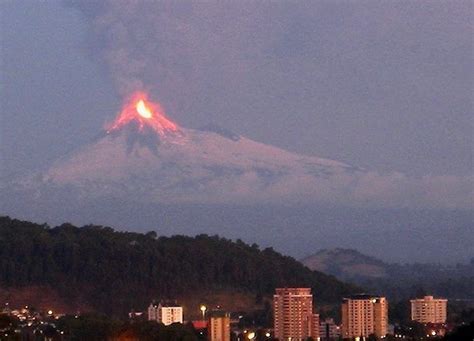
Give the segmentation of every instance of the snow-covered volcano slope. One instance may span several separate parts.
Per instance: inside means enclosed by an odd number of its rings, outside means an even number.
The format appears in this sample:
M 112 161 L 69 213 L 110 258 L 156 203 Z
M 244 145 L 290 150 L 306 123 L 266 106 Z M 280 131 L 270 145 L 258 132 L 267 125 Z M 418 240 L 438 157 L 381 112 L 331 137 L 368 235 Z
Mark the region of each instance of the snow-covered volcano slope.
M 363 173 L 355 168 L 339 162 L 321 158 L 296 154 L 215 128 L 205 130 L 181 129 L 177 132 L 158 134 L 151 129 L 145 130 L 130 125 L 111 133 L 105 133 L 95 141 L 58 161 L 39 177 L 42 186 L 47 185 L 73 187 L 81 197 L 124 197 L 155 202 L 184 202 L 188 201 L 217 202 L 293 199 L 302 200 L 314 197 L 329 199 L 342 194 Z

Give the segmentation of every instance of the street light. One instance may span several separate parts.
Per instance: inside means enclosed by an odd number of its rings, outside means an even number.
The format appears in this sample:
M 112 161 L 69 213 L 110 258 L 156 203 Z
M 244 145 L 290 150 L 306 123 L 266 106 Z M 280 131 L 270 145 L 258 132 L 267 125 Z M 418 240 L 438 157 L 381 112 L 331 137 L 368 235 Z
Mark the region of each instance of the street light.
M 205 315 L 207 308 L 205 305 L 201 305 L 200 308 L 202 315 L 202 319 L 205 320 Z

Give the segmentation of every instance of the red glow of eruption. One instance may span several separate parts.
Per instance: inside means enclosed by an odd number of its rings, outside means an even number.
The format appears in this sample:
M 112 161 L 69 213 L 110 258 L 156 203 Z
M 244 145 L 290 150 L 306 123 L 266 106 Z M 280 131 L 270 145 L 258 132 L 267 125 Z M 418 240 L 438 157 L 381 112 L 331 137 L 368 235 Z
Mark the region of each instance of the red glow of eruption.
M 142 131 L 146 126 L 150 127 L 159 134 L 163 134 L 169 132 L 176 132 L 179 130 L 177 125 L 166 117 L 164 111 L 159 103 L 149 101 L 146 93 L 140 92 L 135 92 L 127 102 L 112 125 L 107 131 L 110 132 L 119 129 L 133 121 L 137 123 L 140 131 Z

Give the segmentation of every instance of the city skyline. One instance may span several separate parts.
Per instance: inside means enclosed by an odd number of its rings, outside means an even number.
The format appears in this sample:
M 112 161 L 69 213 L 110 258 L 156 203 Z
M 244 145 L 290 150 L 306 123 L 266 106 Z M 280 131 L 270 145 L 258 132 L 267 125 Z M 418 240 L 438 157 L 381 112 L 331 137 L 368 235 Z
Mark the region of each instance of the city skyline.
M 26 1 L 0 1 L 0 340 L 86 341 L 397 341 L 453 341 L 474 339 L 474 23 L 474 1 L 285 1 L 176 1 L 172 0 Z
M 147 320 L 148 329 L 161 325 L 176 329 L 178 325 L 192 325 L 195 334 L 199 340 L 217 341 L 246 340 L 298 341 L 315 340 L 327 341 L 336 340 L 358 340 L 366 338 L 386 339 L 407 338 L 414 341 L 422 339 L 425 335 L 429 338 L 439 339 L 453 330 L 452 324 L 447 324 L 446 299 L 427 296 L 410 300 L 411 304 L 411 323 L 393 323 L 388 313 L 388 302 L 384 296 L 359 294 L 341 298 L 341 317 L 339 325 L 335 323 L 334 317 L 319 320 L 319 311 L 315 308 L 311 288 L 277 287 L 273 296 L 273 326 L 255 324 L 251 326 L 241 324 L 242 314 L 225 310 L 222 306 L 211 307 L 201 306 L 198 316 L 202 313 L 199 319 L 183 318 L 183 307 L 175 300 L 152 301 L 146 313 L 134 310 L 128 314 L 129 320 L 132 324 L 140 324 Z M 14 332 L 24 337 L 39 332 L 39 326 L 44 325 L 42 333 L 50 336 L 52 340 L 67 340 L 70 330 L 56 326 L 57 320 L 78 319 L 84 318 L 78 312 L 74 317 L 63 312 L 38 310 L 28 305 L 16 307 L 6 303 L 0 311 L 1 316 L 15 317 L 22 326 Z M 121 330 L 119 336 L 127 335 L 132 340 L 140 340 L 133 332 Z M 5 336 L 10 336 L 11 330 L 4 327 Z

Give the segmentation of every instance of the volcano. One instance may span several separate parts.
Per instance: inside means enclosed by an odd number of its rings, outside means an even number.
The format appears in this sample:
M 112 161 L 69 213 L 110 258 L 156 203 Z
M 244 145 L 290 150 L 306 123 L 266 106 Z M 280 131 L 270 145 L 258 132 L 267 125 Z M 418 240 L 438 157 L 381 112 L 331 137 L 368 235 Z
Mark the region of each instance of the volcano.
M 462 246 L 445 255 L 446 260 L 461 259 L 472 242 L 472 212 L 403 209 L 437 196 L 428 191 L 426 196 L 419 195 L 420 188 L 399 174 L 380 174 L 328 159 L 298 154 L 255 141 L 215 125 L 210 125 L 200 129 L 183 128 L 167 117 L 161 107 L 144 96 L 132 96 L 112 123 L 107 125 L 94 140 L 57 160 L 44 170 L 15 182 L 5 180 L 0 187 L 0 211 L 15 217 L 49 223 L 100 224 L 130 231 L 157 231 L 161 235 L 213 233 L 277 248 L 283 252 L 299 257 L 329 246 L 355 246 L 385 256 L 389 254 L 398 259 L 402 258 L 400 250 L 422 250 L 427 260 L 437 256 L 446 239 Z M 414 225 L 424 238 L 412 238 Z M 393 202 L 405 205 L 400 209 L 392 209 Z M 427 242 L 435 246 L 426 254 Z
M 201 129 L 189 129 L 180 127 L 168 118 L 159 104 L 149 101 L 145 94 L 138 93 L 131 97 L 113 123 L 107 126 L 97 139 L 54 163 L 49 169 L 34 178 L 34 187 L 44 193 L 44 187 L 68 188 L 68 193 L 73 193 L 83 199 L 112 197 L 141 202 L 198 202 L 213 203 L 294 200 L 311 200 L 315 198 L 329 201 L 343 198 L 361 170 L 343 163 L 317 157 L 300 155 L 254 141 L 214 125 L 207 126 Z
M 130 97 L 124 107 L 117 117 L 114 123 L 107 129 L 107 133 L 111 133 L 131 124 L 136 125 L 139 131 L 148 130 L 153 131 L 159 135 L 164 135 L 170 133 L 177 133 L 179 130 L 177 125 L 167 118 L 161 106 L 157 103 L 148 100 L 146 93 L 141 92 L 137 92 Z

